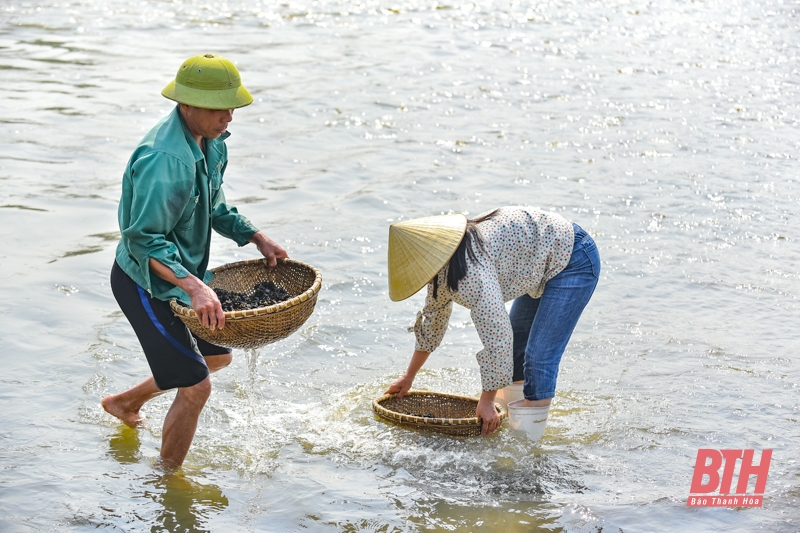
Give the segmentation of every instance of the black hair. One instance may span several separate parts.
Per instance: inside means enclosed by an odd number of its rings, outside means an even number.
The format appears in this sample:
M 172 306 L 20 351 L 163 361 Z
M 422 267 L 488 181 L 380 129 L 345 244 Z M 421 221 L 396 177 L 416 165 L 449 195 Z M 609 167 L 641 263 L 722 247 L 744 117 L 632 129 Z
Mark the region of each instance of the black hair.
M 485 215 L 467 221 L 465 233 L 456 250 L 446 266 L 446 283 L 448 288 L 454 292 L 458 290 L 458 284 L 466 275 L 468 267 L 468 261 L 474 263 L 479 263 L 480 261 L 475 251 L 476 247 L 481 253 L 486 254 L 485 244 L 483 238 L 477 225 L 482 222 L 492 218 L 497 214 L 498 208 Z M 437 298 L 439 279 L 438 273 L 433 280 L 433 299 Z

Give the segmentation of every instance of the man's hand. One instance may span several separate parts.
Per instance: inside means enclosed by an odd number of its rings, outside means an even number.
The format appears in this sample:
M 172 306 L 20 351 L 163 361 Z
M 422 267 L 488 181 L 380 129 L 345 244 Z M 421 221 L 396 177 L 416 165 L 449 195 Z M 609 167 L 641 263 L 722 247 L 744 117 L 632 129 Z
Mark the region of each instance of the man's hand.
M 203 326 L 212 330 L 224 328 L 225 322 L 225 316 L 220 302 L 215 292 L 209 287 L 202 282 L 195 286 L 194 290 L 190 294 L 192 307 L 197 314 L 200 322 Z
M 219 300 L 215 292 L 198 278 L 190 274 L 182 278 L 177 278 L 169 268 L 153 258 L 150 258 L 149 265 L 152 273 L 184 290 L 190 297 L 192 307 L 197 314 L 201 324 L 210 329 L 223 328 L 225 323 L 225 317 Z
M 277 259 L 288 258 L 288 254 L 285 249 L 261 232 L 256 232 L 248 241 L 254 243 L 259 251 L 268 261 L 268 266 L 273 267 L 277 265 Z

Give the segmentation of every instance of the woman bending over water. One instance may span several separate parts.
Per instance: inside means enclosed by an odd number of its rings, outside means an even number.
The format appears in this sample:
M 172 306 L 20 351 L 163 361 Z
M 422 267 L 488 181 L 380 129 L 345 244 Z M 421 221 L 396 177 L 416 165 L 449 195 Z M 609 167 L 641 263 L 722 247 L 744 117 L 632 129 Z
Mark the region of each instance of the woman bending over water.
M 598 251 L 593 239 L 581 228 L 558 215 L 527 207 L 502 207 L 469 220 L 462 214 L 427 217 L 394 223 L 390 227 L 388 258 L 390 298 L 394 301 L 406 300 L 427 284 L 428 290 L 424 306 L 415 323 L 416 346 L 406 372 L 386 390 L 401 397 L 411 389 L 414 378 L 432 351 L 438 347 L 447 328 L 453 301 L 468 308 L 483 346 L 477 355 L 483 389 L 477 407 L 477 416 L 483 419 L 482 434 L 487 435 L 498 429 L 501 419 L 494 408 L 496 396 L 507 401 L 521 388 L 520 399 L 510 403 L 511 427 L 519 427 L 514 413 L 536 414 L 539 422 L 529 435 L 536 440 L 541 437 L 555 389 L 560 360 L 572 333 L 598 282 L 600 263 Z M 508 313 L 504 303 L 513 300 L 512 309 Z

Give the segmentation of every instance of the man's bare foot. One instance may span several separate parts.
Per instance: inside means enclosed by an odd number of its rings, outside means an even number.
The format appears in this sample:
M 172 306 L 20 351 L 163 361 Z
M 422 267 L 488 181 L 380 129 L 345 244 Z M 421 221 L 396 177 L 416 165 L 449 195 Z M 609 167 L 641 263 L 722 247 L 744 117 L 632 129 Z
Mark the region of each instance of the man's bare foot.
M 140 414 L 138 409 L 134 410 L 128 408 L 118 394 L 118 395 L 109 395 L 101 400 L 101 405 L 106 412 L 119 419 L 125 424 L 131 428 L 135 428 L 142 424 L 144 419 Z

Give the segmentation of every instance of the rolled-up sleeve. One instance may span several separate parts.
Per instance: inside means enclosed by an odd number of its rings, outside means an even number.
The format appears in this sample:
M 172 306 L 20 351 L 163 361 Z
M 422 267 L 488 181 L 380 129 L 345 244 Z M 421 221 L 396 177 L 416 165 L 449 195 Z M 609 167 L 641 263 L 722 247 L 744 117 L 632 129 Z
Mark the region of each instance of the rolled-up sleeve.
M 453 296 L 454 301 L 470 309 L 470 314 L 483 347 L 476 355 L 480 371 L 483 391 L 497 390 L 511 384 L 513 374 L 513 332 L 500 283 L 493 265 L 484 257 L 482 262 L 477 264 L 473 263 L 465 276 L 459 283 L 458 291 Z
M 414 329 L 416 337 L 416 350 L 432 352 L 439 346 L 446 332 L 452 310 L 452 301 L 447 290 L 439 286 L 438 298 L 433 298 L 433 291 L 432 286 L 428 284 L 428 292 L 423 310 L 418 314 Z
M 471 309 L 470 314 L 484 348 L 476 354 L 477 361 L 479 365 L 483 391 L 490 391 L 497 390 L 506 386 L 512 382 L 513 370 L 513 332 L 510 319 L 499 291 L 489 291 L 486 297 L 482 298 L 479 304 Z
M 190 273 L 183 267 L 179 251 L 175 244 L 166 239 L 166 235 L 176 227 L 192 201 L 194 169 L 189 169 L 179 159 L 160 152 L 155 152 L 143 156 L 134 162 L 131 174 L 131 205 L 128 211 L 131 215 L 122 232 L 127 240 L 129 252 L 137 263 L 149 287 L 161 282 L 160 278 L 150 279 L 149 260 L 151 257 L 166 266 L 179 278 L 185 277 Z

